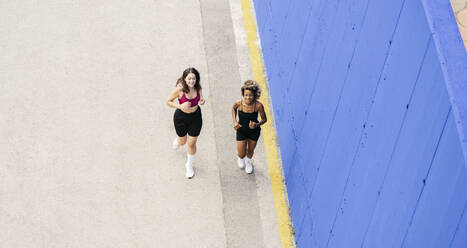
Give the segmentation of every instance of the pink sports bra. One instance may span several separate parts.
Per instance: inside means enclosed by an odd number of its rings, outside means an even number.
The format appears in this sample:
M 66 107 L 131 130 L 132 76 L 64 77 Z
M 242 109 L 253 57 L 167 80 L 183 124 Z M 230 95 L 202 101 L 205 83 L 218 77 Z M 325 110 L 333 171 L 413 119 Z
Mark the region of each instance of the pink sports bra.
M 198 91 L 196 97 L 192 99 L 188 99 L 186 96 L 185 92 L 184 92 L 181 98 L 177 99 L 179 100 L 179 104 L 183 104 L 183 103 L 188 101 L 189 102 L 191 103 L 191 107 L 193 107 L 197 105 L 198 105 L 199 99 L 200 101 L 200 95 Z

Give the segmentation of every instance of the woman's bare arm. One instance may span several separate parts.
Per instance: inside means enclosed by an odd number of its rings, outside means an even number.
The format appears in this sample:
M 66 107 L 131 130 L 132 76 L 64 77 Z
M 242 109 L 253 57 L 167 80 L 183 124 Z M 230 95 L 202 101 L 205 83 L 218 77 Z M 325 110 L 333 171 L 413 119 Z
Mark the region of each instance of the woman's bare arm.
M 258 126 L 262 125 L 267 122 L 267 118 L 265 112 L 264 107 L 262 103 L 260 103 L 259 106 L 259 111 L 258 109 L 261 119 L 261 120 L 258 124 Z
M 237 121 L 236 114 L 237 116 L 237 109 L 239 106 L 240 102 L 238 101 L 236 101 L 233 105 L 232 110 L 233 126 L 233 127 L 236 131 L 238 128 L 242 127 Z
M 199 105 L 200 103 L 200 105 L 204 105 L 205 104 L 205 100 L 203 96 L 202 89 L 199 91 L 200 97 Z
M 175 103 L 174 100 L 179 96 L 181 89 L 181 87 L 177 86 L 171 93 L 167 100 L 167 105 L 173 108 L 180 108 L 180 104 Z
M 166 104 L 167 102 L 167 105 L 173 108 L 177 108 L 186 111 L 190 109 L 190 103 L 188 102 L 182 103 L 184 104 L 175 103 L 174 100 L 179 97 L 179 96 L 182 91 L 182 86 L 178 85 L 177 86 L 172 92 L 168 98 Z

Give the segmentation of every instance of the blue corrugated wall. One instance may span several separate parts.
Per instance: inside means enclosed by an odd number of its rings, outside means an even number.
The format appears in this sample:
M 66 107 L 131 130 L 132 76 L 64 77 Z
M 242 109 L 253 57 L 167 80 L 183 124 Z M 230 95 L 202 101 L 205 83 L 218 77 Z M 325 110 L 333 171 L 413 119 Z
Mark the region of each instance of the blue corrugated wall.
M 298 247 L 467 247 L 467 171 L 454 116 L 437 50 L 427 22 L 423 5 L 419 0 L 372 1 L 368 0 L 253 0 L 272 101 L 291 211 Z

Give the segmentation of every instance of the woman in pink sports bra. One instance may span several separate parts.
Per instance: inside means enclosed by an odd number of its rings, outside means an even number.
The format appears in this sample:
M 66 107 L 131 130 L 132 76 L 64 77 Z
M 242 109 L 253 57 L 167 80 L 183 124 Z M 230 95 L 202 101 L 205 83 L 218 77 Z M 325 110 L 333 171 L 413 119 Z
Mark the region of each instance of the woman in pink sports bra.
M 185 165 L 186 169 L 186 177 L 190 179 L 194 176 L 193 161 L 196 151 L 196 142 L 202 127 L 202 117 L 201 110 L 199 106 L 205 103 L 202 93 L 202 89 L 200 83 L 200 77 L 199 73 L 196 69 L 191 67 L 185 70 L 180 78 L 176 81 L 176 87 L 172 92 L 167 101 L 168 105 L 173 108 L 176 108 L 173 119 L 174 121 L 174 126 L 178 137 L 175 138 L 173 142 L 173 148 L 176 149 L 186 143 L 188 143 L 187 161 Z M 178 103 L 173 101 L 178 97 Z

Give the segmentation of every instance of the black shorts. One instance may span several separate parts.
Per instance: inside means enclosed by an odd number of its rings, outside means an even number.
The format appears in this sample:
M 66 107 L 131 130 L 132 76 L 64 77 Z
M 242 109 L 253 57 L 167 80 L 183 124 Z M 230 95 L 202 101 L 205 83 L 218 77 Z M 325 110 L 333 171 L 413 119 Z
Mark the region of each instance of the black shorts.
M 261 129 L 259 128 L 254 129 L 250 129 L 238 128 L 236 132 L 236 140 L 239 141 L 247 140 L 248 139 L 256 141 L 259 139 Z
M 202 116 L 200 107 L 198 105 L 198 108 L 195 112 L 191 113 L 185 113 L 179 109 L 176 110 L 174 114 L 173 121 L 174 119 L 174 125 L 176 132 L 179 137 L 184 137 L 188 133 L 189 136 L 195 137 L 199 136 L 202 126 Z

